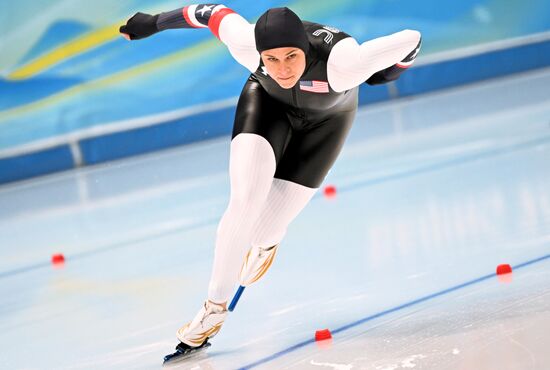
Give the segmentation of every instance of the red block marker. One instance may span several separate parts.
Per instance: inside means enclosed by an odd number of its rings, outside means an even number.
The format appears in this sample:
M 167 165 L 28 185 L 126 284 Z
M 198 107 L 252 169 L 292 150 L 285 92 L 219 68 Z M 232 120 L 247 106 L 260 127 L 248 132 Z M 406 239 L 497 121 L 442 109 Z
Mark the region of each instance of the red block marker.
M 324 329 L 322 330 L 317 330 L 315 334 L 315 340 L 317 341 L 321 341 L 333 338 L 329 329 Z
M 65 258 L 63 254 L 59 253 L 52 255 L 52 256 L 51 260 L 52 264 L 56 266 L 63 265 L 65 261 Z
M 512 267 L 508 264 L 501 264 L 497 266 L 496 273 L 498 275 L 502 275 L 512 273 Z
M 336 187 L 332 185 L 327 185 L 324 189 L 324 193 L 325 197 L 330 198 L 332 198 L 336 196 Z

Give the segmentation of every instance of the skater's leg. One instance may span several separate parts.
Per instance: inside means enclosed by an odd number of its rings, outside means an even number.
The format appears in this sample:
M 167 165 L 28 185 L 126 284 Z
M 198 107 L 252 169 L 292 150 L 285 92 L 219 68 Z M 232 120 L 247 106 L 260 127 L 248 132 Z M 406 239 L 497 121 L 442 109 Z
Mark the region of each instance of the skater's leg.
M 252 229 L 260 213 L 272 183 L 276 165 L 276 161 L 272 148 L 265 138 L 255 134 L 239 134 L 231 141 L 230 164 L 230 172 L 231 192 L 229 204 L 218 226 L 214 259 L 214 264 L 208 294 L 208 300 L 191 322 L 178 330 L 177 335 L 180 341 L 191 346 L 199 346 L 208 338 L 215 336 L 220 329 L 227 315 L 227 308 L 226 303 L 232 293 L 237 282 L 240 268 L 249 246 Z
M 212 302 L 221 303 L 227 302 L 234 290 L 241 264 L 250 244 L 252 229 L 257 220 L 270 189 L 275 171 L 276 163 L 273 151 L 269 143 L 261 136 L 254 134 L 240 134 L 233 139 L 231 144 L 230 165 L 231 194 L 229 204 L 218 226 L 213 269 L 207 298 Z
M 257 81 L 249 80 L 244 88 L 238 103 L 231 144 L 230 161 L 230 172 L 231 192 L 229 204 L 218 226 L 217 230 L 213 269 L 209 286 L 208 299 L 193 321 L 180 329 L 177 334 L 179 340 L 191 346 L 198 346 L 200 340 L 214 336 L 219 330 L 227 314 L 226 303 L 232 294 L 238 278 L 243 259 L 250 245 L 252 230 L 259 216 L 270 189 L 277 164 L 290 137 L 291 127 L 286 116 L 278 103 L 268 96 Z
M 289 224 L 301 211 L 305 207 L 321 184 L 336 160 L 352 125 L 355 114 L 355 110 L 337 113 L 326 119 L 321 124 L 294 134 L 289 142 L 277 167 L 274 180 L 266 203 L 263 209 L 257 225 L 255 225 L 252 246 L 265 247 L 277 244 L 281 241 Z
M 267 199 L 263 207 L 259 218 L 253 230 L 251 241 L 251 247 L 244 261 L 241 271 L 239 280 L 241 285 L 247 286 L 253 283 L 262 277 L 266 272 L 273 261 L 278 246 L 285 234 L 288 226 L 308 203 L 315 193 L 317 189 L 308 187 L 285 180 L 278 179 L 274 179 Z
M 260 216 L 254 228 L 251 244 L 253 246 L 266 248 L 280 243 L 284 236 L 288 226 L 309 202 L 317 190 L 316 188 L 310 188 L 290 181 L 274 178 L 267 200 L 265 203 Z
M 218 227 L 214 262 L 207 299 L 216 303 L 225 303 L 233 293 L 244 256 L 249 249 L 252 230 L 259 216 L 269 192 L 277 164 L 283 155 L 286 146 L 291 136 L 291 127 L 282 105 L 268 95 L 257 81 L 249 79 L 245 85 L 238 102 L 232 136 L 230 163 L 231 192 L 229 205 Z
M 245 258 L 240 275 L 241 285 L 246 286 L 256 281 L 263 276 L 273 261 L 278 245 L 284 236 L 288 226 L 307 204 L 328 173 L 340 152 L 354 118 L 355 110 L 337 113 L 311 128 L 294 133 L 285 150 L 283 156 L 278 164 L 274 181 L 258 222 L 255 226 L 251 242 L 252 246 Z

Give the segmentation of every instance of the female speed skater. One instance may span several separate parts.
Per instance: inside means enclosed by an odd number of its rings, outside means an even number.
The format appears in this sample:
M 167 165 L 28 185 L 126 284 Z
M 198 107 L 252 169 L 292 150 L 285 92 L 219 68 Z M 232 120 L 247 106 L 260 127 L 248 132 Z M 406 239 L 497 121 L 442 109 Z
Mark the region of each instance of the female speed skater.
M 336 28 L 302 20 L 288 8 L 270 8 L 252 25 L 233 10 L 221 4 L 197 4 L 154 15 L 137 13 L 119 28 L 122 35 L 129 40 L 141 39 L 167 29 L 184 28 L 208 28 L 229 50 L 234 59 L 251 72 L 238 99 L 230 147 L 229 171 L 231 192 L 229 203 L 217 228 L 214 259 L 207 299 L 193 320 L 177 330 L 178 345 L 174 354 L 166 357 L 165 362 L 209 346 L 208 340 L 218 333 L 228 314 L 227 303 L 237 283 L 246 286 L 258 280 L 268 269 L 289 225 L 307 204 L 320 186 L 339 154 L 353 122 L 358 104 L 358 86 L 364 82 L 373 85 L 396 80 L 403 71 L 413 63 L 421 45 L 421 36 L 418 31 L 406 30 L 359 44 L 353 37 Z

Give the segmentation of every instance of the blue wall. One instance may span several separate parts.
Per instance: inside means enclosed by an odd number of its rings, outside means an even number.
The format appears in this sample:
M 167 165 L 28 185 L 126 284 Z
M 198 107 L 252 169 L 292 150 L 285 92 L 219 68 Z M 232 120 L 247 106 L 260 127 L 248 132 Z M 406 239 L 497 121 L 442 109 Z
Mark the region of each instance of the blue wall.
M 145 40 L 128 42 L 117 35 L 116 28 L 137 10 L 154 13 L 179 7 L 191 2 L 157 1 L 153 10 L 149 1 L 128 0 L 115 3 L 105 0 L 99 0 L 91 4 L 80 0 L 63 4 L 68 12 L 59 14 L 60 1 L 54 0 L 42 9 L 43 18 L 21 17 L 17 23 L 12 18 L 0 25 L 4 36 L 0 42 L 6 52 L 0 61 L 0 151 L 94 127 L 107 127 L 114 122 L 163 113 L 237 96 L 248 73 L 233 60 L 225 48 L 205 29 L 165 31 Z M 423 47 L 419 60 L 445 51 L 543 32 L 550 30 L 550 3 L 539 0 L 529 2 L 509 1 L 467 0 L 442 4 L 434 0 L 410 1 L 400 0 L 322 1 L 299 0 L 294 2 L 276 1 L 234 1 L 225 3 L 252 21 L 268 7 L 288 5 L 303 18 L 335 26 L 351 34 L 360 41 L 408 28 L 419 29 L 423 35 Z M 539 42 L 506 50 L 483 52 L 473 56 L 410 68 L 394 86 L 401 97 L 460 84 L 550 65 L 549 42 Z M 80 141 L 84 164 L 92 164 L 226 134 L 231 131 L 233 107 L 191 116 L 157 125 Z M 73 161 L 67 146 L 14 158 L 0 158 L 0 183 L 73 167 Z M 365 104 L 390 98 L 388 86 L 371 87 L 366 85 L 361 87 L 360 103 Z M 23 15 L 36 5 L 29 0 L 2 5 L 0 10 Z M 22 32 L 30 26 L 38 31 L 30 35 Z

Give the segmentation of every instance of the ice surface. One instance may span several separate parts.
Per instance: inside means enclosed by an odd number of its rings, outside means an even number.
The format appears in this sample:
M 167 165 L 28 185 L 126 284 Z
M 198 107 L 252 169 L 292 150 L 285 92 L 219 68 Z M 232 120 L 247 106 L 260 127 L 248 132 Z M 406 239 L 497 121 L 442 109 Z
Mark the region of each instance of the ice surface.
M 394 369 L 542 369 L 549 362 L 550 322 L 550 257 L 550 219 L 550 70 L 540 71 L 361 109 L 345 149 L 325 182 L 338 188 L 336 199 L 326 199 L 319 193 L 291 226 L 272 268 L 263 280 L 249 288 L 204 357 L 173 368 L 177 369 Z M 173 350 L 177 328 L 194 316 L 206 295 L 217 223 L 227 203 L 229 193 L 227 172 L 229 137 L 200 144 L 0 187 L 0 368 L 11 369 L 160 369 L 163 356 Z M 536 261 L 515 270 L 507 284 L 492 276 L 498 263 L 519 264 Z M 333 341 L 314 343 L 315 329 L 332 329 Z M 48 259 L 59 251 L 68 259 L 63 268 L 53 269 Z

